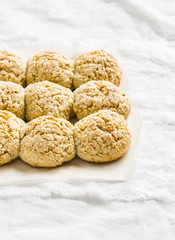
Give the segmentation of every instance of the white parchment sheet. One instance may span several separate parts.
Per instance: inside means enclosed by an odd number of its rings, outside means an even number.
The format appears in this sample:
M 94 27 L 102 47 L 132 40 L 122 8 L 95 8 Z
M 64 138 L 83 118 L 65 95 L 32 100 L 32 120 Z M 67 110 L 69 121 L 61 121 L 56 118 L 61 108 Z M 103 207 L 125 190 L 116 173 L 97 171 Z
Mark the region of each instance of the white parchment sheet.
M 141 126 L 141 121 L 138 109 L 135 105 L 131 99 L 131 106 L 132 110 L 127 120 L 129 126 L 131 130 L 132 137 L 132 141 L 128 151 L 125 156 L 118 160 L 109 163 L 99 164 L 89 163 L 80 159 L 76 156 L 73 160 L 55 168 L 35 168 L 28 165 L 18 158 L 18 159 L 6 165 L 0 166 L 0 183 L 14 183 L 19 182 L 23 183 L 29 181 L 40 181 L 63 180 L 85 180 L 108 181 L 124 181 L 132 177 L 134 173 L 136 168 L 136 164 L 138 147 L 137 148 L 140 134 Z M 78 55 L 82 52 L 86 51 L 82 49 L 75 49 L 70 51 L 67 49 L 56 49 L 68 56 L 73 58 Z M 123 72 L 121 83 L 119 87 L 129 96 L 128 80 L 125 72 Z M 11 49 L 15 52 L 18 53 L 27 59 L 29 57 L 33 55 L 33 54 L 39 50 L 28 49 L 20 50 Z M 112 54 L 117 57 L 117 54 L 111 50 L 105 49 Z M 85 50 L 89 52 L 89 49 Z M 76 121 L 73 118 L 72 121 Z

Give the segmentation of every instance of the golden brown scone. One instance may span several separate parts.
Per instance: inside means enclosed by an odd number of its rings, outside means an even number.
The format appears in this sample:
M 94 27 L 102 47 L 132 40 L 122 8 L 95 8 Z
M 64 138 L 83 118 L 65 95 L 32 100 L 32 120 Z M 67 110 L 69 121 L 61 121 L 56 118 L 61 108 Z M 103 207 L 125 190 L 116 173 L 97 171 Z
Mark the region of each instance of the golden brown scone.
M 102 110 L 86 117 L 77 122 L 74 126 L 74 136 L 77 153 L 78 156 L 84 160 L 92 162 L 99 163 L 109 162 L 117 159 L 123 156 L 127 151 L 129 147 L 131 140 L 131 135 L 126 121 L 122 116 L 117 113 L 113 112 L 109 110 Z
M 27 84 L 29 84 L 43 81 L 47 80 L 61 85 L 67 88 L 72 88 L 73 70 L 73 65 L 72 60 L 66 57 L 62 54 L 58 52 L 52 51 L 42 51 L 40 52 L 35 54 L 32 58 L 28 60 L 27 65 Z
M 64 162 L 69 161 L 73 159 L 76 153 L 74 140 L 73 135 L 73 125 L 68 121 L 64 119 L 60 118 L 56 118 L 52 116 L 43 116 L 33 120 L 29 122 L 23 127 L 21 133 L 22 137 L 21 144 L 20 153 L 19 155 L 23 161 L 35 167 L 54 167 L 60 165 Z
M 117 60 L 111 55 L 105 51 L 104 50 L 100 50 L 98 51 L 84 53 L 77 57 L 74 62 L 74 81 L 73 79 L 74 88 L 78 88 L 81 85 L 87 82 L 92 80 L 97 81 L 102 80 L 112 82 L 114 85 L 119 86 L 121 77 L 122 76 L 122 72 Z
M 29 121 L 35 118 L 46 115 L 51 115 L 55 117 L 59 117 L 64 118 L 68 120 L 72 115 L 73 111 L 73 104 L 74 100 L 73 98 L 73 94 L 71 90 L 60 85 L 47 81 L 42 81 L 44 82 L 40 82 L 33 84 L 28 85 L 25 90 L 26 115 L 26 120 Z
M 18 117 L 24 119 L 24 97 L 25 93 L 24 89 L 21 85 L 11 82 L 6 82 L 0 81 L 0 110 L 6 110 L 11 112 L 17 116 Z
M 4 110 L 0 110 L 0 165 L 10 162 L 18 157 L 19 153 L 20 143 L 20 130 L 25 124 L 22 120 L 18 118 L 13 114 L 10 112 Z
M 78 119 L 81 119 L 91 114 L 103 109 L 107 109 L 118 113 L 124 117 L 126 119 L 128 116 L 130 112 L 131 107 L 130 103 L 128 99 L 125 95 L 118 87 L 111 83 L 106 81 L 90 81 L 82 85 L 74 91 L 74 106 L 73 108 L 76 115 Z
M 13 53 L 12 52 L 3 50 L 4 51 L 0 51 L 0 81 L 10 81 L 21 85 L 24 86 L 26 85 L 25 77 L 26 71 L 26 65 L 24 60 L 20 57 Z

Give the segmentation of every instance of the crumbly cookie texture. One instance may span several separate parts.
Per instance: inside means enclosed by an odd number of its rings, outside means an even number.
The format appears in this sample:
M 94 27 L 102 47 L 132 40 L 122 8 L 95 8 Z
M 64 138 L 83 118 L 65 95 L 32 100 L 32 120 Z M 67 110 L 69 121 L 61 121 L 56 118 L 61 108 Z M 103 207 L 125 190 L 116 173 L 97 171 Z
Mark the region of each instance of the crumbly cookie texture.
M 126 119 L 130 113 L 131 107 L 130 103 L 128 99 L 125 95 L 118 87 L 111 83 L 106 81 L 91 81 L 82 85 L 74 91 L 74 106 L 73 108 L 76 115 L 78 119 L 81 119 L 91 114 L 103 109 L 107 109 L 116 112 L 120 114 Z
M 117 159 L 123 156 L 127 151 L 129 147 L 131 140 L 131 135 L 126 121 L 122 116 L 117 113 L 113 112 L 109 110 L 102 110 L 86 117 L 77 122 L 74 126 L 74 137 L 77 151 L 77 155 L 84 160 L 97 163 L 102 163 L 112 161 Z
M 0 51 L 0 81 L 9 81 L 25 86 L 26 82 L 25 79 L 26 81 L 25 73 L 26 75 L 26 65 L 24 60 L 20 57 L 13 53 L 12 52 L 3 50 L 4 51 Z
M 74 100 L 73 98 L 73 94 L 71 90 L 60 85 L 47 81 L 42 81 L 44 82 L 40 82 L 33 84 L 28 85 L 25 90 L 26 115 L 26 120 L 29 121 L 35 118 L 46 115 L 51 115 L 55 117 L 59 117 L 64 118 L 68 120 L 73 113 L 73 104 Z
M 13 114 L 10 112 L 4 110 L 0 110 L 0 165 L 10 162 L 18 157 L 19 153 L 20 143 L 20 130 L 25 124 L 22 120 L 18 118 Z
M 25 93 L 24 89 L 21 85 L 11 82 L 6 82 L 0 81 L 0 110 L 6 110 L 11 112 L 17 116 L 18 117 L 24 119 L 24 97 Z
M 28 60 L 27 65 L 27 84 L 29 84 L 43 81 L 47 80 L 61 85 L 67 88 L 72 88 L 73 70 L 73 65 L 72 60 L 66 57 L 60 53 L 59 52 L 49 51 L 41 51 L 33 56 L 32 58 Z
M 73 79 L 74 88 L 77 88 L 81 85 L 89 81 L 93 80 L 97 81 L 102 80 L 108 81 L 113 83 L 114 85 L 119 86 L 121 77 L 122 76 L 122 72 L 117 60 L 111 55 L 105 51 L 104 50 L 100 50 L 98 51 L 90 52 L 81 54 L 80 56 L 75 59 L 74 64 L 74 81 Z
M 21 132 L 22 134 L 21 139 L 22 137 L 21 144 L 20 153 L 19 155 L 23 161 L 35 167 L 54 167 L 60 165 L 64 162 L 69 161 L 73 159 L 76 153 L 74 140 L 73 135 L 73 125 L 68 121 L 64 119 L 60 118 L 56 118 L 52 116 L 43 116 L 33 120 L 29 122 L 23 127 Z

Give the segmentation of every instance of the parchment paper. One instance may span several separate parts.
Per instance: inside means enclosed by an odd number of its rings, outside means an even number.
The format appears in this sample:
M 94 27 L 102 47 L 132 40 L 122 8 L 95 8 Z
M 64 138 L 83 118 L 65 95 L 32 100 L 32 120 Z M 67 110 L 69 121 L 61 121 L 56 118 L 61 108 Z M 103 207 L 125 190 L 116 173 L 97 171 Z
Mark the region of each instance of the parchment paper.
M 135 104 L 131 102 L 131 106 L 132 110 L 127 120 L 129 126 L 131 130 L 132 137 L 132 141 L 128 151 L 125 156 L 118 160 L 109 163 L 99 164 L 88 163 L 88 162 L 82 160 L 76 156 L 71 162 L 65 163 L 61 166 L 54 168 L 36 168 L 32 167 L 25 163 L 19 158 L 12 162 L 6 165 L 0 166 L 0 184 L 5 183 L 13 184 L 14 183 L 26 183 L 29 181 L 35 181 L 33 182 L 42 181 L 63 180 L 75 181 L 80 180 L 113 181 L 124 181 L 132 177 L 134 173 L 136 168 L 136 164 L 138 147 L 137 148 L 140 134 L 141 126 L 141 121 L 138 109 Z M 129 93 L 128 82 L 126 74 L 123 71 L 123 75 L 121 81 L 120 87 L 130 98 Z M 26 58 L 39 50 L 24 49 L 26 50 L 17 50 L 11 49 L 17 53 L 21 53 L 22 56 Z M 58 50 L 64 53 L 69 57 L 74 57 L 79 54 L 83 50 L 77 50 L 77 55 L 75 50 L 68 55 L 68 49 L 66 52 L 59 49 Z M 116 56 L 116 53 L 110 52 L 115 56 Z M 75 118 L 71 120 L 75 123 Z

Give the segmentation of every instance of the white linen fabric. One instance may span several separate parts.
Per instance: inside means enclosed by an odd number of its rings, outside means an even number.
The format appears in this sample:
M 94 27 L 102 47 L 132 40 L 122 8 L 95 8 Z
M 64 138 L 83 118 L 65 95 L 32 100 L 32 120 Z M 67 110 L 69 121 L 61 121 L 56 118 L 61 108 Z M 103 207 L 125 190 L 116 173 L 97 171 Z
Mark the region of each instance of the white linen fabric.
M 143 122 L 142 132 L 139 147 L 139 154 L 135 176 L 129 181 L 121 183 L 72 182 L 64 182 L 32 183 L 10 186 L 0 185 L 0 238 L 4 240 L 10 239 L 43 239 L 121 239 L 130 240 L 135 239 L 164 240 L 175 239 L 175 150 L 174 146 L 175 138 L 175 14 L 175 7 L 173 1 L 161 0 L 157 1 L 123 0 L 94 0 L 74 1 L 30 0 L 26 1 L 18 0 L 0 1 L 0 49 L 39 48 L 47 49 L 62 46 L 74 47 L 78 46 L 95 48 L 106 44 L 114 46 L 120 55 L 121 62 L 128 75 L 132 97 L 140 109 Z

